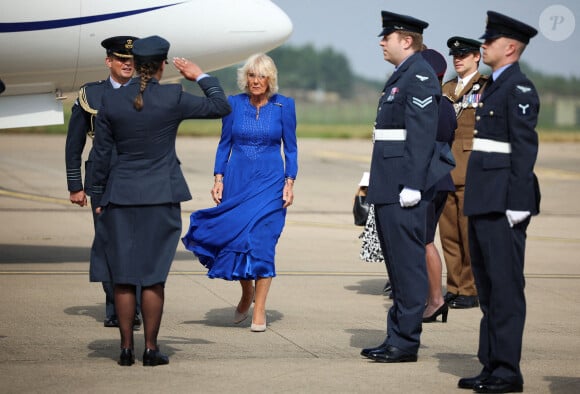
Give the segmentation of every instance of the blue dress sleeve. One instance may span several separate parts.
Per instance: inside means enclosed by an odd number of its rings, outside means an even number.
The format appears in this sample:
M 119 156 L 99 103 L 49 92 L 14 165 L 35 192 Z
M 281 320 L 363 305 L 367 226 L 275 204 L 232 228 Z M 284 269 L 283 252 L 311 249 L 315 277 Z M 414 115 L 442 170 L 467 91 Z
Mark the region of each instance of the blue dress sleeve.
M 296 128 L 297 123 L 296 118 L 295 103 L 294 99 L 287 97 L 282 110 L 282 137 L 285 160 L 285 177 L 295 179 L 298 171 L 297 143 Z
M 234 118 L 236 114 L 235 98 L 229 95 L 228 100 L 232 109 L 231 113 L 222 118 L 222 128 L 220 140 L 217 148 L 214 167 L 214 175 L 219 174 L 225 174 L 227 164 L 232 148 L 232 129 Z

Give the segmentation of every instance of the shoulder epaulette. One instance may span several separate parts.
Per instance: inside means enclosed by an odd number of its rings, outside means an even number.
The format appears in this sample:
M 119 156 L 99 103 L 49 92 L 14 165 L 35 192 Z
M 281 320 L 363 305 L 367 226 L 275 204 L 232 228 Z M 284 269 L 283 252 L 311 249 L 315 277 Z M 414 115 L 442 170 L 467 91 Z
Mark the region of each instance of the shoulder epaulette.
M 479 83 L 485 83 L 489 80 L 490 76 L 488 75 L 480 75 L 479 79 L 478 80 Z
M 94 136 L 94 120 L 98 112 L 98 109 L 92 108 L 89 102 L 87 92 L 97 87 L 101 88 L 101 89 L 106 80 L 100 80 L 100 81 L 85 83 L 80 89 L 78 95 L 78 102 L 82 109 L 86 112 L 90 114 L 90 122 L 89 129 L 86 134 L 91 138 L 95 137 Z
M 105 80 L 98 80 L 100 81 L 89 82 L 82 85 L 82 87 L 86 87 L 95 86 L 101 85 L 107 81 Z
M 92 115 L 96 115 L 98 111 L 95 109 L 91 108 L 88 102 L 87 96 L 86 93 L 86 86 L 83 86 L 79 91 L 78 96 L 78 100 L 79 104 L 83 110 Z
M 455 78 L 452 78 L 442 83 L 444 84 L 441 85 L 445 85 L 453 81 L 457 80 L 457 77 L 453 77 Z

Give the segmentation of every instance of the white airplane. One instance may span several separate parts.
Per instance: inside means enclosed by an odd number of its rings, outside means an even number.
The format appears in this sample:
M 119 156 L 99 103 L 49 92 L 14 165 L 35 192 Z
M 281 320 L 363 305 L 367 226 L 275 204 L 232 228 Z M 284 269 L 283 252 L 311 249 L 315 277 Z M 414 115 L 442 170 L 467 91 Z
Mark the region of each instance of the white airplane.
M 76 96 L 76 91 L 84 83 L 105 78 L 108 72 L 104 64 L 105 51 L 100 44 L 103 39 L 117 35 L 131 35 L 139 37 L 159 35 L 171 42 L 169 57 L 184 57 L 195 61 L 206 72 L 238 63 L 254 53 L 268 51 L 284 43 L 292 32 L 292 24 L 288 16 L 276 5 L 269 0 L 20 0 L 15 1 L 2 1 L 0 8 L 0 79 L 7 87 L 0 97 L 0 129 L 53 124 L 60 124 L 64 122 L 62 101 L 68 93 Z M 165 80 L 180 77 L 174 67 L 167 67 L 164 76 Z

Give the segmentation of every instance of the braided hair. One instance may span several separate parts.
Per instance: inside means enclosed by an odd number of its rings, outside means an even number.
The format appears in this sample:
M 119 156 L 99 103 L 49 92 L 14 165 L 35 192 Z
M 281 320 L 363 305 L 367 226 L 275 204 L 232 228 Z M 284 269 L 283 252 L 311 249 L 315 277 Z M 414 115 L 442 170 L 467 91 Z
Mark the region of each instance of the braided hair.
M 134 107 L 137 111 L 141 111 L 144 105 L 143 100 L 143 94 L 148 84 L 151 79 L 159 70 L 163 61 L 162 60 L 156 61 L 152 60 L 144 61 L 140 60 L 136 55 L 135 60 L 135 65 L 136 71 L 140 77 L 140 87 L 139 92 L 133 103 Z

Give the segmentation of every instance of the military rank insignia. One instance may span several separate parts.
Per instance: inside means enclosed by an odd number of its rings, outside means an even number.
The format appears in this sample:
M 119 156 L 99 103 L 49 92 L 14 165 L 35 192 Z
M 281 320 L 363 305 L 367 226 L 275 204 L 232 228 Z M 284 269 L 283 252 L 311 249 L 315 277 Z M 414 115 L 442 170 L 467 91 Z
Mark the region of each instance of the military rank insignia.
M 428 96 L 427 98 L 423 99 L 418 98 L 416 97 L 412 97 L 412 103 L 423 109 L 424 108 L 431 104 L 433 100 L 432 96 Z

